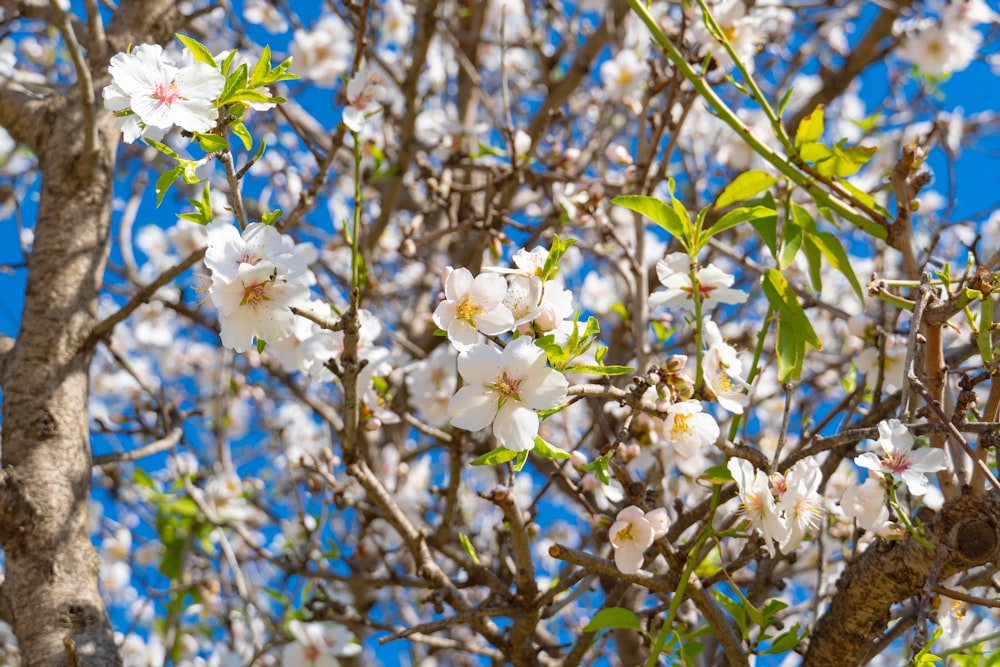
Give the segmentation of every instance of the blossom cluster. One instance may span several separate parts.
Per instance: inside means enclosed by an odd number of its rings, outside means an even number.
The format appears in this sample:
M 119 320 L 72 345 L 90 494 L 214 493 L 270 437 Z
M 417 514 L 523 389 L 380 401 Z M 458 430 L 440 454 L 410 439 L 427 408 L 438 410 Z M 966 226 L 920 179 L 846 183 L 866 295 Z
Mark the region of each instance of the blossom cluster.
M 225 78 L 218 69 L 202 62 L 179 64 L 167 58 L 161 46 L 153 44 L 141 44 L 128 53 L 119 53 L 112 58 L 109 69 L 113 82 L 103 89 L 104 107 L 117 113 L 117 123 L 128 144 L 141 137 L 157 140 L 162 139 L 166 131 L 175 125 L 190 132 L 206 132 L 212 129 L 219 115 L 215 101 L 223 89 Z
M 316 257 L 314 247 L 308 244 L 296 244 L 290 237 L 263 223 L 251 223 L 241 232 L 229 223 L 214 223 L 208 227 L 207 247 L 204 261 L 211 274 L 211 282 L 207 289 L 211 301 L 218 311 L 223 346 L 239 352 L 247 351 L 256 341 L 279 341 L 292 334 L 295 316 L 290 308 L 305 306 L 309 300 L 309 287 L 316 282 L 309 265 Z

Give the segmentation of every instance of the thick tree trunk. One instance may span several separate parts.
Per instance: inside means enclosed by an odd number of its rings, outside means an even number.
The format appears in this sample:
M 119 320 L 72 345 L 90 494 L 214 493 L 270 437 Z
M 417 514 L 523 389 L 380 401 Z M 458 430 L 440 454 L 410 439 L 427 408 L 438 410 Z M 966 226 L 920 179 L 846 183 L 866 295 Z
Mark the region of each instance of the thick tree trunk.
M 68 656 L 75 651 L 81 665 L 120 665 L 109 621 L 98 591 L 98 558 L 89 536 L 88 509 L 91 474 L 88 414 L 88 370 L 93 348 L 87 342 L 96 320 L 97 300 L 108 250 L 112 193 L 112 174 L 117 138 L 113 120 L 101 114 L 99 139 L 92 160 L 84 159 L 84 139 L 79 117 L 57 118 L 54 111 L 51 118 L 38 118 L 52 129 L 38 153 L 42 177 L 40 199 L 20 330 L 13 351 L 8 355 L 3 380 L 3 518 L 0 535 L 6 561 L 6 578 L 2 590 L 26 666 L 51 666 L 73 664 Z
M 90 43 L 86 40 L 105 36 L 99 30 L 75 36 L 85 46 L 94 83 L 96 138 L 92 153 L 87 155 L 83 104 L 78 86 L 44 98 L 18 91 L 15 86 L 0 85 L 0 121 L 16 139 L 35 151 L 41 174 L 41 189 L 20 329 L 12 350 L 0 350 L 0 385 L 3 389 L 2 466 L 0 473 L 0 542 L 5 556 L 5 580 L 0 591 L 0 617 L 12 624 L 25 667 L 111 667 L 121 664 L 108 616 L 98 590 L 99 558 L 91 543 L 88 523 L 91 464 L 88 411 L 88 373 L 94 346 L 90 338 L 97 316 L 97 303 L 109 247 L 115 157 L 120 136 L 111 113 L 100 110 L 101 89 L 107 82 L 108 57 L 131 43 L 165 42 L 183 19 L 172 0 L 123 1 L 109 24 L 106 43 Z

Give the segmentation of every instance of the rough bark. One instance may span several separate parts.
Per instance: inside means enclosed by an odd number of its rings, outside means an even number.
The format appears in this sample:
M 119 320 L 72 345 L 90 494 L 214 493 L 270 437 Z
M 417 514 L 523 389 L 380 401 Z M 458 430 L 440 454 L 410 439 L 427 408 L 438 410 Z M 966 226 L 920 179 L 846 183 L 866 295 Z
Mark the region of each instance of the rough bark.
M 96 111 L 97 140 L 92 154 L 86 155 L 81 96 L 78 87 L 40 100 L 19 95 L 10 81 L 4 81 L 0 119 L 14 137 L 36 152 L 41 176 L 41 189 L 20 329 L 13 347 L 4 356 L 0 381 L 3 389 L 2 464 L 0 475 L 0 545 L 4 549 L 6 577 L 0 596 L 0 605 L 14 628 L 25 667 L 102 666 L 121 665 L 108 617 L 98 590 L 98 557 L 89 539 L 88 512 L 91 472 L 88 414 L 88 371 L 94 349 L 87 341 L 96 322 L 97 302 L 109 246 L 115 156 L 120 135 L 109 112 Z M 166 38 L 179 24 L 180 15 L 171 2 L 123 2 L 108 31 L 108 44 L 92 44 L 89 56 L 97 100 L 107 79 L 107 56 L 126 44 Z
M 838 665 L 846 667 L 865 664 L 867 654 L 876 639 L 886 630 L 892 606 L 922 592 L 929 579 L 934 579 L 937 556 L 911 538 L 900 541 L 879 540 L 848 565 L 838 581 L 836 593 L 827 611 L 817 622 L 803 663 L 804 667 Z M 997 531 L 1000 524 L 1000 497 L 994 492 L 981 499 L 963 496 L 948 504 L 926 524 L 928 540 L 937 547 L 948 550 L 933 584 L 955 573 L 996 559 L 1000 544 Z

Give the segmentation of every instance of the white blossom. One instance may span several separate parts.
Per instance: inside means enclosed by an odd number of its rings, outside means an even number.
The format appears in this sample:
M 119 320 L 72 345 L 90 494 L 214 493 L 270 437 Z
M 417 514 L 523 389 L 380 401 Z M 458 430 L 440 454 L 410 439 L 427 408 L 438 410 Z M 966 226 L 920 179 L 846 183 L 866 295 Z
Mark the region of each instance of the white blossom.
M 176 125 L 189 132 L 208 132 L 214 125 L 219 113 L 214 101 L 222 90 L 225 80 L 218 69 L 204 63 L 196 62 L 179 68 L 165 60 L 160 45 L 143 44 L 138 46 L 130 53 L 119 53 L 112 57 L 109 67 L 113 82 L 103 90 L 105 107 L 120 114 L 118 123 L 125 133 L 125 140 L 130 143 L 139 137 L 135 130 L 143 131 L 134 120 L 127 120 L 130 111 L 144 126 L 166 130 Z
M 619 512 L 614 523 L 609 530 L 609 536 L 614 552 L 614 557 L 616 565 L 620 571 L 626 574 L 632 574 L 638 571 L 642 564 L 645 550 L 653 544 L 655 531 L 652 525 L 639 507 L 632 505 Z
M 883 452 L 882 458 L 871 452 L 863 453 L 854 459 L 855 464 L 877 473 L 890 474 L 894 480 L 904 482 L 911 493 L 917 497 L 926 493 L 928 481 L 926 475 L 946 468 L 946 459 L 943 451 L 936 448 L 921 448 L 913 450 L 915 442 L 911 433 L 897 418 L 879 422 L 878 429 L 880 434 L 877 442 Z
M 461 354 L 458 360 L 458 370 L 466 384 L 451 399 L 448 411 L 453 426 L 472 431 L 481 430 L 492 423 L 495 436 L 500 445 L 517 452 L 533 449 L 540 422 L 537 411 L 556 407 L 566 398 L 568 385 L 566 378 L 556 370 L 548 368 L 544 352 L 528 337 L 521 337 L 510 343 L 501 353 L 489 345 L 477 344 Z
M 482 273 L 474 278 L 468 269 L 460 268 L 451 272 L 445 283 L 445 299 L 437 306 L 432 319 L 438 327 L 447 331 L 449 340 L 462 352 L 478 342 L 480 333 L 494 335 L 510 331 L 514 324 L 514 316 L 503 301 L 507 291 L 507 284 L 504 278 L 494 273 Z

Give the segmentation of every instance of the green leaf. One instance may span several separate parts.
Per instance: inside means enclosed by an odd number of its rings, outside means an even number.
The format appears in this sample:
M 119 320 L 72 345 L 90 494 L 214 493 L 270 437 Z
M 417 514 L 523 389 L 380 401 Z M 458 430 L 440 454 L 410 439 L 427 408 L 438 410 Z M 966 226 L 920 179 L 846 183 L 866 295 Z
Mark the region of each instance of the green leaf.
M 799 152 L 800 157 L 806 162 L 813 163 L 822 161 L 828 159 L 833 155 L 833 151 L 827 145 L 817 142 L 809 142 L 800 147 Z
M 144 141 L 149 145 L 153 147 L 160 152 L 177 160 L 181 160 L 180 156 L 174 151 L 164 144 L 148 138 L 144 138 Z
M 726 186 L 714 205 L 715 209 L 724 208 L 732 204 L 745 201 L 770 188 L 778 179 L 767 172 L 760 170 L 745 171 L 737 176 L 730 184 Z
M 264 349 L 266 348 L 267 342 L 263 340 L 258 338 L 256 341 L 256 348 L 258 353 L 263 353 Z
M 795 335 L 818 349 L 822 349 L 822 345 L 813 328 L 809 319 L 799 303 L 798 298 L 782 274 L 777 269 L 769 269 L 762 278 L 762 285 L 764 293 L 770 303 L 778 312 L 780 318 L 790 326 Z
M 787 383 L 796 380 L 801 376 L 805 354 L 805 341 L 795 333 L 794 324 L 780 315 L 777 330 L 776 350 L 778 357 L 778 378 L 780 383 Z
M 744 604 L 741 600 L 735 600 L 730 598 L 721 592 L 712 590 L 712 593 L 717 600 L 730 614 L 732 618 L 740 628 L 743 637 L 746 638 L 748 634 L 746 611 Z
M 604 455 L 585 465 L 581 466 L 581 470 L 594 473 L 602 483 L 606 485 L 610 483 L 609 468 L 611 453 Z
M 819 250 L 812 241 L 812 236 L 807 235 L 802 249 L 807 259 L 809 276 L 814 290 L 818 293 L 822 290 L 822 267 L 821 262 L 822 256 Z
M 255 64 L 251 73 L 248 85 L 251 88 L 257 88 L 262 84 L 270 70 L 270 61 L 271 53 L 269 45 L 265 45 L 263 49 L 260 57 Z
M 779 102 L 777 109 L 777 115 L 780 119 L 782 117 L 785 109 L 793 93 L 794 87 L 789 87 L 785 92 Z
M 466 535 L 463 533 L 459 533 L 459 540 L 464 550 L 474 564 L 479 566 L 480 562 L 476 553 L 473 545 Z
M 750 220 L 751 224 L 764 242 L 770 250 L 773 255 L 776 259 L 778 254 L 777 247 L 777 214 L 773 216 L 767 216 Z M 775 205 L 773 199 L 768 192 L 763 199 L 765 206 L 775 211 Z
M 547 442 L 539 436 L 536 436 L 534 443 L 534 452 L 540 456 L 553 459 L 569 459 L 571 454 Z
M 573 372 L 593 375 L 610 376 L 618 376 L 632 373 L 636 370 L 631 367 L 616 365 L 607 366 L 599 365 L 573 365 L 564 369 L 565 374 Z
M 229 127 L 233 133 L 240 139 L 246 151 L 249 151 L 252 147 L 252 137 L 249 131 L 246 127 L 245 124 L 240 121 L 235 121 L 229 125 Z
M 262 214 L 260 222 L 265 225 L 274 225 L 280 218 L 283 213 L 283 209 L 278 208 L 272 211 Z
M 802 245 L 805 235 L 805 230 L 791 219 L 789 219 L 784 226 L 781 251 L 779 257 L 779 267 L 783 270 L 788 268 L 793 262 L 795 257 Z
M 157 180 L 155 186 L 155 191 L 157 196 L 156 207 L 160 205 L 164 196 L 170 187 L 183 172 L 183 167 L 179 166 L 175 167 L 163 173 Z
M 708 469 L 698 477 L 699 482 L 703 482 L 712 485 L 720 485 L 734 481 L 732 475 L 727 466 L 723 464 L 719 464 Z
M 516 453 L 516 460 L 512 469 L 516 472 L 520 472 L 528 458 L 529 450 L 524 450 Z
M 208 153 L 212 153 L 224 151 L 228 149 L 228 143 L 224 137 L 215 134 L 205 133 L 194 133 L 194 136 L 203 150 Z
M 508 462 L 516 458 L 518 454 L 503 446 L 499 446 L 486 454 L 471 461 L 471 465 L 477 466 L 488 465 L 496 465 Z
M 848 280 L 859 299 L 864 300 L 864 293 L 853 269 L 850 259 L 837 236 L 828 232 L 820 232 L 807 236 L 806 243 L 816 248 L 826 259 L 829 264 L 836 270 L 842 273 Z
M 802 641 L 804 635 L 800 636 L 800 626 L 797 622 L 793 627 L 775 638 L 768 649 L 760 652 L 759 655 L 779 655 L 792 650 Z
M 619 607 L 611 607 L 600 610 L 583 629 L 583 632 L 596 632 L 603 629 L 629 629 L 642 630 L 639 620 L 635 613 L 628 609 Z
M 724 215 L 709 228 L 701 244 L 707 244 L 709 237 L 713 236 L 747 221 L 751 222 L 768 218 L 776 218 L 776 210 L 767 206 L 757 205 L 750 207 L 741 207 L 728 212 Z
M 558 262 L 570 246 L 578 241 L 574 238 L 570 238 L 563 241 L 559 239 L 558 235 L 554 234 L 552 243 L 539 277 L 544 282 L 555 277 L 558 272 Z
M 691 225 L 689 220 L 685 223 L 673 208 L 655 198 L 642 195 L 622 195 L 612 199 L 612 203 L 625 207 L 648 218 L 659 225 L 686 247 L 688 243 L 685 233 L 686 226 Z
M 234 61 L 237 54 L 237 50 L 233 48 L 229 53 L 220 66 L 220 70 L 223 75 L 226 76 L 230 73 L 232 64 Z
M 178 33 L 175 36 L 187 47 L 197 61 L 217 68 L 218 65 L 214 57 L 209 49 L 194 38 Z
M 223 89 L 220 94 L 218 102 L 221 107 L 231 102 L 230 98 L 246 88 L 248 73 L 248 66 L 244 63 L 239 66 L 236 70 L 228 75 Z
M 818 105 L 799 125 L 797 129 L 794 141 L 794 146 L 800 149 L 804 144 L 818 141 L 824 132 L 824 114 L 823 105 Z

